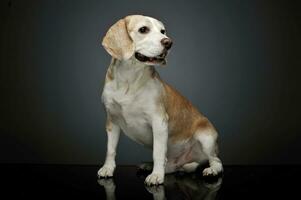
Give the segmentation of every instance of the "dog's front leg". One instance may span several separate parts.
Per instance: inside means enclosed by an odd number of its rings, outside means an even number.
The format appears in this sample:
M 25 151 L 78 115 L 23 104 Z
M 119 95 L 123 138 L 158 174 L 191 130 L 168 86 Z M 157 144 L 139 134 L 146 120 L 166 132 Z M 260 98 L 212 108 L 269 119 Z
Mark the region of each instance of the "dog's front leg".
M 152 173 L 146 177 L 145 182 L 145 184 L 150 185 L 158 185 L 163 183 L 164 181 L 165 170 L 166 158 L 167 147 L 168 133 L 168 127 L 167 122 L 164 118 L 156 116 L 153 120 L 152 122 L 153 138 L 153 160 L 154 164 Z
M 98 173 L 97 173 L 99 178 L 104 177 L 112 177 L 116 166 L 115 160 L 117 145 L 119 140 L 120 132 L 120 127 L 112 122 L 110 119 L 111 118 L 108 118 L 106 128 L 108 141 L 107 142 L 107 150 L 105 162 L 102 168 L 99 169 Z

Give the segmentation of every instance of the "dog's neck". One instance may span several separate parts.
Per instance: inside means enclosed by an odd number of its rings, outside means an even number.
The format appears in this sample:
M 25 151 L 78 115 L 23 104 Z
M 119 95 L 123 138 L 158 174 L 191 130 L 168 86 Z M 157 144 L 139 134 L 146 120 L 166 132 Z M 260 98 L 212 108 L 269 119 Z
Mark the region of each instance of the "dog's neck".
M 129 88 L 132 92 L 136 91 L 145 85 L 149 80 L 153 78 L 153 74 L 156 73 L 154 67 L 154 66 L 147 65 L 139 61 L 138 61 L 133 57 L 127 60 L 118 60 L 114 58 L 112 58 L 111 63 L 109 69 L 111 72 L 117 88 L 118 89 L 125 87 Z

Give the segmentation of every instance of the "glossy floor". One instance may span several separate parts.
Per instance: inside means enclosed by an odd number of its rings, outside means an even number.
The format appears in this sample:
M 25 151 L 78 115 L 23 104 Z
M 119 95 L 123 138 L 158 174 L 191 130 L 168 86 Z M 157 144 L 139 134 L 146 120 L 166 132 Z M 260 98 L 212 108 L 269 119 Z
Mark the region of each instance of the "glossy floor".
M 109 200 L 120 199 L 153 199 L 157 200 L 166 199 L 197 199 L 201 200 L 224 199 L 289 199 L 300 194 L 300 166 L 226 166 L 224 176 L 214 179 L 205 179 L 200 175 L 200 171 L 192 174 L 174 174 L 166 176 L 164 185 L 153 187 L 146 187 L 143 183 L 147 173 L 137 171 L 136 167 L 132 166 L 118 166 L 115 175 L 114 179 L 97 179 L 96 174 L 98 166 L 55 165 L 6 165 L 0 165 L 1 175 L 1 196 L 8 195 L 8 199 L 15 198 L 46 199 L 105 199 Z

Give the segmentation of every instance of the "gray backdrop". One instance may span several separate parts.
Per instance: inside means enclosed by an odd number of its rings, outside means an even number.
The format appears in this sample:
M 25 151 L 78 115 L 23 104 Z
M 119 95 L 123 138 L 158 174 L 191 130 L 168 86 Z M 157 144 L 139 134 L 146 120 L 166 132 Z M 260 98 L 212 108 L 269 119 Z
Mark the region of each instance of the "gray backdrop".
M 168 67 L 158 69 L 162 77 L 181 92 L 213 122 L 220 134 L 220 143 L 221 157 L 225 164 L 286 164 L 301 163 L 301 157 L 299 153 L 301 149 L 300 132 L 300 100 L 301 28 L 300 5 L 295 1 L 238 0 L 218 1 L 197 0 L 193 1 L 128 0 L 118 1 L 82 1 L 66 0 L 62 1 L 48 0 L 41 1 L 3 0 L 1 4 L 1 71 L 0 75 L 1 103 L 1 114 L 0 163 L 52 163 L 75 164 L 99 164 L 103 162 L 106 148 L 105 115 L 100 96 L 106 69 L 110 61 L 110 57 L 101 46 L 100 42 L 107 29 L 119 19 L 129 14 L 142 14 L 152 16 L 164 22 L 169 35 L 175 43 L 168 58 Z M 122 136 L 118 150 L 117 164 L 132 164 L 151 159 L 151 152 Z

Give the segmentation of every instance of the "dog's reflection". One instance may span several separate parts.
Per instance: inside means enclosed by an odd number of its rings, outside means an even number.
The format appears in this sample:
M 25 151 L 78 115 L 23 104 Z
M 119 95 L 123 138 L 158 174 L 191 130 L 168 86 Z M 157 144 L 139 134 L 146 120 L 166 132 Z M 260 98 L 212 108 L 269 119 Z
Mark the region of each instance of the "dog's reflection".
M 108 178 L 110 179 L 99 179 L 97 180 L 99 185 L 103 186 L 105 190 L 106 195 L 106 199 L 109 200 L 115 200 L 115 188 L 116 188 L 115 184 L 113 180 L 113 178 Z
M 176 199 L 207 200 L 212 200 L 216 199 L 219 188 L 220 189 L 222 181 L 222 177 L 217 178 L 210 180 L 205 180 L 201 178 L 195 174 L 186 174 L 182 175 L 174 174 L 169 174 L 171 175 L 166 175 L 164 185 L 146 187 L 146 190 L 152 194 L 154 200 Z M 106 194 L 107 200 L 115 200 L 115 185 L 113 179 L 99 179 L 98 181 L 99 185 L 103 186 L 105 190 Z

